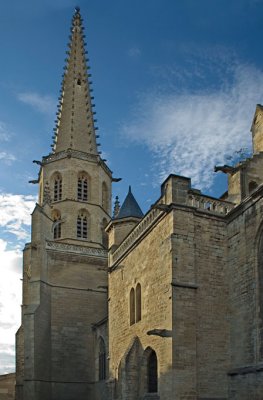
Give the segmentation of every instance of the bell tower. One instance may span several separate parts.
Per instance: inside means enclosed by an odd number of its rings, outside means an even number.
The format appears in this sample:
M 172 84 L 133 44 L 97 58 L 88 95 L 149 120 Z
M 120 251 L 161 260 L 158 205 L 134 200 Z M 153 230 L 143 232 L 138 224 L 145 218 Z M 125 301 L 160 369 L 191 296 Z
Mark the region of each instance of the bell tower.
M 111 208 L 111 172 L 102 159 L 98 150 L 95 115 L 90 77 L 87 64 L 82 21 L 79 9 L 76 9 L 72 22 L 69 46 L 59 100 L 56 125 L 54 131 L 52 153 L 42 159 L 39 180 L 39 205 L 43 207 L 48 215 L 53 221 L 53 233 L 54 239 L 69 243 L 89 242 L 91 246 L 100 247 L 104 245 L 103 229 L 108 221 Z
M 16 400 L 39 400 L 96 399 L 96 383 L 99 379 L 95 366 L 96 350 L 92 326 L 107 317 L 107 237 L 104 229 L 110 220 L 112 173 L 102 159 L 98 150 L 96 123 L 89 69 L 87 64 L 81 13 L 77 7 L 72 20 L 69 46 L 59 101 L 51 153 L 36 162 L 40 167 L 38 179 L 32 183 L 39 183 L 39 198 L 32 216 L 32 229 L 31 242 L 25 245 L 23 261 L 23 284 L 22 323 L 16 337 L 17 363 Z

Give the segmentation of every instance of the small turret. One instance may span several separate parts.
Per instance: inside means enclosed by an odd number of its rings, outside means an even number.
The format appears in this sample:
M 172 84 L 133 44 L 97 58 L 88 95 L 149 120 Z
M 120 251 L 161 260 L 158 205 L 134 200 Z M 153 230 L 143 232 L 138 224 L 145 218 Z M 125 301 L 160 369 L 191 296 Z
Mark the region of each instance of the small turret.
M 133 195 L 131 190 L 131 186 L 129 186 L 129 190 L 127 195 L 122 206 L 121 207 L 118 214 L 118 219 L 123 218 L 132 217 L 141 218 L 143 217 L 143 213 L 141 209 Z
M 129 190 L 127 195 L 118 213 L 110 223 L 107 227 L 106 231 L 109 235 L 109 247 L 112 253 L 116 248 L 123 240 L 141 220 L 144 215 L 141 209 L 133 195 L 129 185 Z M 118 206 L 119 208 L 119 202 L 117 198 Z

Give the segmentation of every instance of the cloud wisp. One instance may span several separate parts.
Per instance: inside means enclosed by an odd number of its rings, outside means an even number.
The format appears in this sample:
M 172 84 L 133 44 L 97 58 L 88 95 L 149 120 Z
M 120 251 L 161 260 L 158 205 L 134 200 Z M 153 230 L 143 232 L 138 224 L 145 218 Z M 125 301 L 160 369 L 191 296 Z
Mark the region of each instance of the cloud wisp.
M 203 190 L 207 190 L 212 187 L 215 176 L 213 169 L 215 164 L 225 162 L 228 156 L 243 147 L 250 147 L 251 138 L 250 127 L 256 103 L 260 102 L 259 87 L 263 87 L 263 72 L 252 66 L 237 64 L 233 66 L 228 82 L 224 80 L 220 86 L 209 90 L 205 89 L 192 90 L 188 89 L 184 92 L 170 92 L 166 94 L 162 91 L 157 91 L 142 95 L 139 99 L 138 106 L 134 111 L 136 118 L 132 117 L 130 122 L 123 124 L 122 131 L 128 140 L 139 142 L 147 145 L 154 155 L 159 182 L 163 180 L 171 173 L 191 177 L 193 185 Z
M 0 227 L 3 228 L 6 233 L 10 233 L 14 234 L 17 238 L 21 240 L 27 239 L 29 234 L 28 229 L 31 223 L 31 219 L 30 215 L 35 205 L 36 199 L 34 196 L 17 195 L 6 193 L 0 193 Z
M 19 93 L 17 96 L 19 101 L 26 104 L 30 106 L 35 110 L 42 113 L 42 114 L 53 115 L 55 107 L 56 107 L 56 102 L 54 98 L 52 96 L 48 95 L 41 95 L 37 93 L 33 92 L 25 92 L 23 93 Z

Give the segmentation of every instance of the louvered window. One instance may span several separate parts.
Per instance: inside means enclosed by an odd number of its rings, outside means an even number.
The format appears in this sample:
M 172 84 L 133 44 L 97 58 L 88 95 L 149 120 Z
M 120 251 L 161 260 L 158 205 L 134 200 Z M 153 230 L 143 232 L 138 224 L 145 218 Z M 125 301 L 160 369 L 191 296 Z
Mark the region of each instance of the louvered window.
M 54 201 L 60 201 L 62 198 L 62 178 L 60 176 L 56 176 L 55 180 L 54 181 Z
M 78 238 L 82 238 L 86 239 L 87 237 L 87 216 L 81 215 L 79 215 L 77 219 L 77 236 Z
M 78 183 L 77 196 L 78 200 L 87 201 L 88 199 L 88 179 L 86 176 L 82 176 L 78 178 Z

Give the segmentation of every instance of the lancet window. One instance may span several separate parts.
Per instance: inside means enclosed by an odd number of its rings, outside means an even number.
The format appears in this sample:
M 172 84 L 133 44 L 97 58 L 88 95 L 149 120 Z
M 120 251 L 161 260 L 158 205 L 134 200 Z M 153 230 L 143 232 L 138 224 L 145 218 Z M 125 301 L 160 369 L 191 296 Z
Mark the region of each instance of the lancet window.
M 52 214 L 52 218 L 54 222 L 53 223 L 53 237 L 54 239 L 58 239 L 61 238 L 61 215 L 59 210 L 54 210 Z
M 130 304 L 130 325 L 133 325 L 135 322 L 135 292 L 133 287 L 130 291 L 130 300 L 129 298 Z
M 106 349 L 104 340 L 100 337 L 99 344 L 99 380 L 105 380 L 106 378 Z
M 77 219 L 77 237 L 80 238 L 87 239 L 88 233 L 88 218 L 87 214 L 85 210 L 79 212 Z
M 78 182 L 77 195 L 78 200 L 87 201 L 88 199 L 88 178 L 87 174 L 83 173 L 81 173 L 78 178 Z
M 108 211 L 109 201 L 109 195 L 108 188 L 105 182 L 103 182 L 102 187 L 102 208 L 107 211 Z
M 58 201 L 62 200 L 62 178 L 60 174 L 56 174 L 54 178 L 54 201 Z
M 141 319 L 141 286 L 139 282 L 136 287 L 136 297 L 135 312 L 136 322 L 139 322 Z
M 147 374 L 148 386 L 148 393 L 157 393 L 158 391 L 158 369 L 157 358 L 156 354 L 154 350 L 152 350 L 149 355 L 148 358 Z
M 105 229 L 108 223 L 105 217 L 102 221 L 101 228 L 102 242 L 102 244 L 107 250 L 108 246 L 108 235 L 105 231 Z

